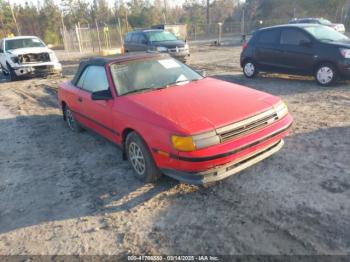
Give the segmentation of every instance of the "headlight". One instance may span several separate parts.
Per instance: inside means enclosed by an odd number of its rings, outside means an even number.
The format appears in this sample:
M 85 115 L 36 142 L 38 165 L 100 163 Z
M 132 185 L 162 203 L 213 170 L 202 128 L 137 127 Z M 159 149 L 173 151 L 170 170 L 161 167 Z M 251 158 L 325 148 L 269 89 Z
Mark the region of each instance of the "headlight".
M 50 58 L 50 61 L 54 61 L 54 62 L 58 61 L 58 60 L 54 52 L 50 52 L 49 54 Z
M 165 47 L 164 47 L 158 46 L 160 47 L 156 47 L 156 51 L 161 52 L 166 52 L 169 50 Z
M 283 118 L 284 116 L 288 114 L 288 109 L 285 103 L 281 101 L 282 102 L 280 102 L 276 105 L 274 107 L 276 112 L 279 119 Z
M 201 134 L 192 136 L 185 136 L 187 137 L 173 135 L 171 138 L 172 143 L 174 148 L 179 151 L 189 152 L 198 149 L 206 148 L 207 147 L 218 144 L 220 143 L 220 139 L 218 135 L 217 135 L 215 131 L 205 133 Z
M 19 61 L 19 59 L 16 55 L 15 57 L 11 57 L 12 62 L 14 63 L 18 63 Z
M 350 58 L 350 49 L 346 49 L 342 48 L 340 49 L 341 55 L 345 58 Z

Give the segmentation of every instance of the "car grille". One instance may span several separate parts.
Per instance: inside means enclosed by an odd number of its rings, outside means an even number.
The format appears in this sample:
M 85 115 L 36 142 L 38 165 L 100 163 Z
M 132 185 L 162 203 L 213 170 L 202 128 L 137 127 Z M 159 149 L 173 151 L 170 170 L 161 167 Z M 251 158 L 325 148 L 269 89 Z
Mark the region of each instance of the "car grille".
M 52 66 L 35 66 L 34 69 L 36 72 L 44 72 L 52 69 Z
M 30 63 L 44 62 L 48 62 L 50 61 L 50 57 L 48 53 L 46 51 L 45 53 L 31 54 L 27 54 L 19 55 L 19 63 L 23 64 Z
M 175 53 L 184 52 L 185 50 L 185 48 L 183 47 L 178 47 L 169 49 L 168 48 L 168 52 L 171 53 Z
M 274 122 L 274 121 L 278 120 L 278 118 L 277 114 L 273 108 L 269 110 L 262 113 L 233 124 L 220 128 L 216 129 L 217 134 L 219 135 L 221 143 L 222 143 L 235 138 L 242 135 L 252 132 Z

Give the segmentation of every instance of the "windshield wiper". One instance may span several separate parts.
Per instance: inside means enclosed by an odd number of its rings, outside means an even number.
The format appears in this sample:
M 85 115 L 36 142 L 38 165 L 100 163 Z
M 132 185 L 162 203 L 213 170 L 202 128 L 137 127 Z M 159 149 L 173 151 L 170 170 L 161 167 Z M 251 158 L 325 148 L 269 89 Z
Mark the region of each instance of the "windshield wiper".
M 166 86 L 160 86 L 162 87 L 149 88 L 145 88 L 132 90 L 128 92 L 123 94 L 123 95 L 127 95 L 128 94 L 141 92 L 150 91 L 158 90 L 163 89 L 168 87 Z
M 195 82 L 200 80 L 202 79 L 193 79 L 191 80 L 185 80 L 175 81 L 177 82 L 167 84 L 164 88 L 165 88 L 175 85 L 179 83 L 188 82 L 188 83 L 193 82 Z M 202 80 L 204 78 L 203 76 Z
M 150 90 L 150 91 L 155 89 L 151 88 L 140 88 L 142 89 L 138 89 L 132 90 L 123 94 L 123 95 L 127 95 L 128 94 L 141 92 L 149 90 Z
M 165 86 L 166 88 L 180 83 L 187 82 L 191 82 L 195 80 L 181 80 L 179 81 L 175 81 L 177 82 L 170 83 Z
M 147 91 L 151 91 L 165 89 L 171 86 L 175 85 L 179 83 L 187 82 L 191 82 L 201 80 L 199 79 L 196 79 L 192 80 L 183 80 L 177 81 L 173 83 L 170 83 L 163 86 L 152 88 L 144 88 L 132 90 L 128 92 L 123 94 L 124 95 L 135 93 L 137 93 Z
M 328 41 L 333 42 L 336 40 L 324 38 L 320 38 L 322 39 L 318 39 L 322 41 Z

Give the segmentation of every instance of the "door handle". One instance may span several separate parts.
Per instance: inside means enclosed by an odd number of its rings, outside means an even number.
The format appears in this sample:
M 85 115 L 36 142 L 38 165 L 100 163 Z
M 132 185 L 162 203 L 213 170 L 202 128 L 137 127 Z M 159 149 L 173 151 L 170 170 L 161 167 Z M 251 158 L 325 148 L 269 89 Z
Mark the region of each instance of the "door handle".
M 78 102 L 83 102 L 83 98 L 82 97 L 78 97 L 77 101 L 78 99 Z

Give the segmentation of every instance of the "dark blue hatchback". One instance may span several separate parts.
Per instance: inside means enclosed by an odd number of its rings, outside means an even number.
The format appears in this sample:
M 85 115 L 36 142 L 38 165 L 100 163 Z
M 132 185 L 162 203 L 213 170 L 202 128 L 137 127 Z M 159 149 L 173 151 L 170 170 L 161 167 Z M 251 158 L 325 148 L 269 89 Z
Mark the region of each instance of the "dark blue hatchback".
M 256 31 L 250 41 L 243 46 L 240 63 L 246 77 L 251 78 L 261 71 L 305 75 L 313 75 L 320 86 L 328 86 L 334 84 L 339 78 L 350 79 L 350 39 L 346 36 L 326 26 L 310 24 L 291 24 L 264 28 Z
M 186 42 L 179 39 L 172 33 L 164 30 L 158 29 L 151 29 L 149 30 L 139 30 L 128 33 L 125 38 L 124 44 L 124 48 L 125 52 L 150 51 L 155 51 L 163 53 L 168 53 L 175 58 L 185 63 L 190 54 L 188 45 Z

